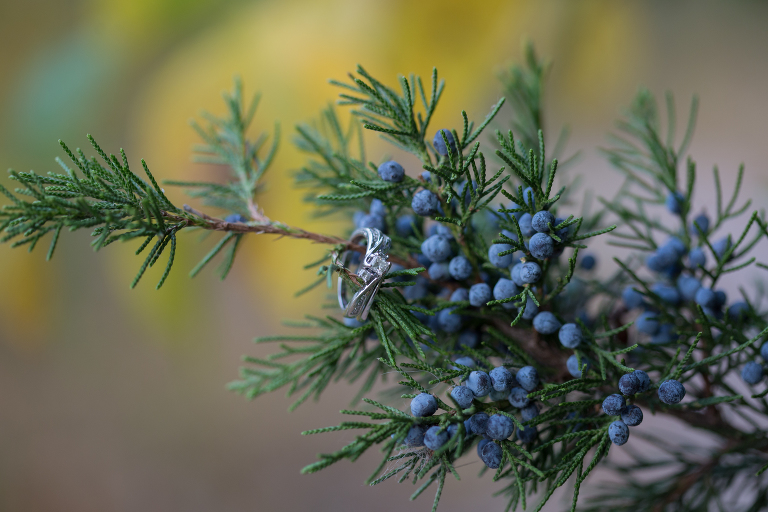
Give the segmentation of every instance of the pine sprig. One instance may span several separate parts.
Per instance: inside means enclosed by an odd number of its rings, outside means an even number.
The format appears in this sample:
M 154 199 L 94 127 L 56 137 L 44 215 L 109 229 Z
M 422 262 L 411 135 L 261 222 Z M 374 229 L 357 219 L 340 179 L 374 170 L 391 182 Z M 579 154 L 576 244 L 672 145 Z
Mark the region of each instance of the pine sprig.
M 92 227 L 93 247 L 98 250 L 116 241 L 145 240 L 141 248 L 156 240 L 130 287 L 135 285 L 147 269 L 155 264 L 171 241 L 172 253 L 176 247 L 176 233 L 188 225 L 183 213 L 170 202 L 155 181 L 146 164 L 142 161 L 146 180 L 130 171 L 125 153 L 121 151 L 121 159 L 105 153 L 93 138 L 89 136 L 92 146 L 103 160 L 87 159 L 79 149 L 73 153 L 63 142 L 59 142 L 77 170 L 58 160 L 66 174 L 50 173 L 43 175 L 32 172 L 10 172 L 10 177 L 22 186 L 15 190 L 18 197 L 0 184 L 0 191 L 13 200 L 0 211 L 5 233 L 0 240 L 4 242 L 12 241 L 12 247 L 28 245 L 30 252 L 45 235 L 53 233 L 47 256 L 48 260 L 52 256 L 63 228 L 72 231 Z M 157 288 L 163 284 L 175 258 L 171 256 Z M 31 197 L 30 201 L 21 200 L 19 196 Z
M 495 142 L 478 137 L 496 118 L 505 100 L 501 99 L 477 127 L 463 110 L 456 128 L 428 131 L 444 87 L 435 70 L 428 88 L 418 76 L 403 77 L 391 88 L 359 66 L 350 83 L 331 82 L 343 89 L 340 104 L 355 107 L 348 123 L 330 106 L 315 121 L 297 126 L 295 144 L 308 160 L 294 176 L 317 216 L 336 214 L 350 222 L 339 237 L 318 234 L 271 220 L 258 206 L 264 179 L 278 149 L 279 125 L 271 135 L 248 136 L 259 100 L 245 103 L 240 82 L 224 97 L 228 114 L 220 118 L 205 114 L 195 128 L 204 142 L 196 150 L 197 161 L 226 167 L 226 180 L 177 182 L 224 220 L 190 206 L 173 206 L 145 163 L 134 173 L 124 152 L 111 156 L 90 139 L 96 159 L 62 145 L 72 163 L 59 162 L 64 174 L 10 173 L 20 187 L 0 190 L 11 201 L 0 213 L 3 240 L 32 248 L 49 233 L 48 259 L 52 256 L 63 229 L 91 228 L 96 250 L 118 241 L 136 240 L 144 261 L 131 286 L 167 255 L 158 288 L 167 280 L 178 250 L 177 233 L 193 227 L 223 233 L 191 273 L 192 277 L 219 258 L 222 278 L 230 272 L 243 237 L 250 233 L 300 238 L 329 246 L 323 257 L 304 267 L 317 270 L 297 295 L 332 286 L 337 273 L 351 291 L 360 287 L 354 264 L 367 248 L 343 236 L 354 227 L 375 227 L 390 235 L 389 273 L 383 277 L 366 319 L 340 318 L 336 301 L 321 306 L 337 313 L 285 324 L 305 333 L 263 337 L 255 342 L 277 344 L 268 357 L 246 357 L 240 379 L 229 387 L 251 399 L 284 387 L 295 408 L 340 379 L 357 384 L 359 408 L 340 411 L 350 420 L 305 431 L 305 435 L 355 430 L 354 441 L 303 469 L 310 474 L 343 460 L 356 461 L 368 450 L 380 446 L 384 456 L 367 481 L 371 485 L 410 479 L 416 487 L 412 500 L 436 483 L 432 511 L 436 510 L 449 473 L 459 480 L 459 461 L 490 440 L 476 434 L 485 415 L 514 430 L 514 436 L 493 440 L 496 459 L 483 457 L 513 509 L 538 494 L 537 511 L 568 481 L 574 481 L 570 510 L 576 510 L 584 480 L 608 458 L 618 420 L 600 408 L 604 399 L 645 370 L 652 383 L 628 399 L 648 412 L 669 415 L 710 433 L 720 446 L 713 450 L 686 450 L 632 426 L 632 442 L 653 442 L 666 452 L 671 475 L 637 478 L 640 471 L 657 466 L 623 448 L 634 463 L 616 468 L 625 478 L 578 509 L 644 510 L 652 507 L 708 510 L 725 495 L 719 489 L 753 478 L 755 511 L 768 503 L 760 476 L 765 469 L 768 444 L 759 418 L 768 414 L 767 392 L 741 393 L 730 376 L 754 365 L 768 332 L 763 289 L 732 303 L 717 287 L 726 274 L 766 265 L 750 255 L 768 233 L 764 211 L 752 211 L 742 230 L 722 235 L 723 224 L 747 212 L 752 203 L 740 199 L 744 169 L 738 169 L 732 194 L 725 200 L 719 171 L 714 168 L 716 217 L 713 221 L 692 212 L 698 172 L 688 153 L 696 115 L 696 99 L 682 141 L 676 141 L 674 99 L 668 94 L 664 117 L 650 92 L 641 90 L 604 154 L 627 179 L 613 200 L 602 199 L 603 211 L 590 212 L 591 195 L 574 196 L 577 183 L 564 182 L 563 135 L 553 148 L 543 123 L 544 78 L 549 67 L 528 48 L 526 67 L 512 67 L 501 79 L 513 109 L 512 130 L 497 129 Z M 366 157 L 364 128 L 418 157 L 424 173 L 388 176 Z M 612 232 L 613 244 L 637 252 L 618 262 L 615 272 L 591 272 L 585 253 L 592 238 Z M 415 416 L 398 408 L 403 400 L 427 400 L 435 414 Z M 678 404 L 658 391 L 670 379 L 685 387 L 686 399 Z M 398 384 L 375 398 L 361 398 L 392 373 Z M 507 373 L 511 371 L 526 393 L 497 387 Z M 683 280 L 697 286 L 695 298 L 683 293 Z M 429 201 L 422 209 L 413 202 L 416 192 Z M 653 217 L 662 204 L 673 219 Z M 491 389 L 482 389 L 483 372 L 490 373 Z M 490 143 L 499 165 L 485 159 Z M 660 256 L 674 260 L 666 267 L 657 264 Z M 579 200 L 582 212 L 568 210 Z M 606 220 L 613 215 L 621 229 Z

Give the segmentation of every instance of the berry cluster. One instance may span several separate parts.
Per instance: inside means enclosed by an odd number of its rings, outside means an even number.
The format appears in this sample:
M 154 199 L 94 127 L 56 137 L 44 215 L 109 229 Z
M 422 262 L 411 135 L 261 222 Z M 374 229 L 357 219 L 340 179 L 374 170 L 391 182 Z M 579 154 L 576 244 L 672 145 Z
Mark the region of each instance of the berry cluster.
M 639 425 L 643 419 L 642 410 L 636 405 L 626 403 L 626 397 L 632 397 L 636 394 L 646 392 L 651 386 L 651 381 L 647 373 L 641 370 L 635 370 L 634 372 L 623 375 L 619 380 L 619 389 L 622 394 L 612 394 L 603 400 L 602 409 L 608 416 L 621 416 L 620 420 L 615 421 L 609 425 L 608 434 L 613 443 L 620 446 L 626 443 L 629 438 L 629 427 Z
M 491 469 L 499 468 L 502 460 L 502 449 L 496 441 L 508 440 L 514 433 L 522 443 L 529 443 L 536 438 L 537 430 L 535 426 L 524 425 L 539 415 L 539 407 L 527 397 L 539 384 L 538 372 L 531 365 L 515 370 L 500 365 L 487 372 L 473 369 L 468 375 L 466 381 L 450 390 L 449 395 L 461 410 L 472 414 L 462 423 L 452 423 L 446 426 L 413 425 L 400 443 L 408 447 L 425 446 L 431 450 L 438 450 L 462 429 L 466 439 L 476 436 L 480 439 L 477 446 L 477 452 L 482 461 Z M 411 400 L 410 407 L 412 416 L 420 418 L 434 415 L 438 408 L 438 402 L 432 394 L 420 393 Z M 456 359 L 456 364 L 466 369 L 477 368 L 475 361 L 468 357 Z M 524 428 L 516 430 L 510 407 L 518 410 Z M 489 397 L 490 402 L 482 403 L 483 397 Z
M 649 336 L 651 344 L 668 344 L 679 340 L 674 317 L 665 313 L 665 309 L 687 306 L 695 312 L 698 306 L 708 318 L 736 323 L 743 320 L 749 309 L 747 302 L 739 301 L 727 306 L 727 296 L 724 291 L 705 286 L 703 282 L 707 275 L 707 251 L 711 249 L 716 261 L 724 260 L 731 245 L 731 237 L 726 237 L 708 246 L 703 240 L 709 231 L 710 221 L 704 213 L 695 218 L 689 232 L 699 234 L 700 244 L 688 248 L 680 236 L 672 236 L 645 259 L 645 264 L 657 281 L 642 291 L 632 286 L 627 286 L 622 293 L 623 302 L 628 309 L 644 309 L 634 322 L 638 331 Z M 679 213 L 678 202 L 680 193 L 671 193 L 666 203 L 671 213 Z

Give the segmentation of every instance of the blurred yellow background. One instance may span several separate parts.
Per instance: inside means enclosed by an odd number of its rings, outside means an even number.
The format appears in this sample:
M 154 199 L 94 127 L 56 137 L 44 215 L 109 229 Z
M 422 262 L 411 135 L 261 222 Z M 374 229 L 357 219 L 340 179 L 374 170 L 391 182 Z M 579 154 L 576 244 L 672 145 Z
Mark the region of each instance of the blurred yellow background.
M 585 175 L 587 186 L 609 196 L 620 182 L 595 151 L 640 84 L 676 93 L 681 120 L 692 93 L 700 93 L 702 106 L 692 151 L 707 182 L 710 166 L 719 161 L 726 182 L 742 160 L 748 168 L 745 189 L 759 208 L 768 198 L 768 102 L 766 96 L 768 77 L 768 4 L 761 2 L 682 1 L 678 2 L 538 1 L 502 2 L 329 0 L 325 1 L 167 0 L 2 0 L 0 10 L 0 165 L 20 170 L 56 171 L 57 138 L 86 149 L 88 132 L 110 153 L 124 147 L 134 167 L 143 157 L 159 179 L 197 179 L 212 169 L 190 164 L 190 148 L 197 140 L 187 121 L 203 109 L 223 113 L 220 91 L 231 88 L 233 75 L 242 75 L 247 92 L 262 91 L 255 129 L 271 131 L 275 121 L 282 123 L 283 141 L 261 203 L 270 218 L 328 233 L 341 232 L 343 224 L 312 221 L 299 193 L 291 188 L 290 172 L 301 165 L 303 157 L 290 144 L 295 124 L 311 119 L 338 94 L 326 80 L 343 77 L 359 63 L 387 83 L 411 72 L 427 77 L 435 65 L 448 84 L 433 127 L 458 126 L 462 108 L 479 121 L 501 94 L 496 72 L 521 57 L 521 43 L 529 38 L 554 64 L 547 92 L 547 127 L 571 126 L 571 150 L 584 149 L 575 172 Z M 307 477 L 297 473 L 317 452 L 334 450 L 353 435 L 301 438 L 300 431 L 337 423 L 354 390 L 342 385 L 328 390 L 322 405 L 308 404 L 289 416 L 282 392 L 248 403 L 223 388 L 236 377 L 240 356 L 270 349 L 248 343 L 254 336 L 285 331 L 276 320 L 314 311 L 324 291 L 295 300 L 292 295 L 312 274 L 296 270 L 321 250 L 302 242 L 254 237 L 246 243 L 227 282 L 220 283 L 210 268 L 192 281 L 185 275 L 212 242 L 198 244 L 194 236 L 182 236 L 175 269 L 162 291 L 153 290 L 160 273 L 149 273 L 133 292 L 127 288 L 140 263 L 131 245 L 114 245 L 95 256 L 86 233 L 63 236 L 53 260 L 46 264 L 42 248 L 32 254 L 0 245 L 0 511 L 54 511 L 429 510 L 429 497 L 407 502 L 412 489 L 389 482 L 370 490 L 361 477 L 374 467 L 375 455 Z M 462 468 L 463 481 L 448 485 L 441 510 L 504 506 L 490 495 L 499 486 L 474 477 L 479 467 L 475 462 Z M 368 157 L 374 161 L 389 150 L 374 136 L 369 136 Z M 176 203 L 190 202 L 178 189 L 168 194 Z M 706 190 L 695 200 L 703 207 L 712 201 Z

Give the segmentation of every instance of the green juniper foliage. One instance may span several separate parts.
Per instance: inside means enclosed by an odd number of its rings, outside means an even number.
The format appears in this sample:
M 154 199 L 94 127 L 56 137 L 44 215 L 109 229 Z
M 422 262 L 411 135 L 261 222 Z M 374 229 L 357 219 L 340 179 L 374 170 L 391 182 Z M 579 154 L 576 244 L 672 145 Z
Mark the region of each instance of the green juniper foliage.
M 179 231 L 191 229 L 223 232 L 210 253 L 190 272 L 193 276 L 215 258 L 222 260 L 222 279 L 231 269 L 240 240 L 248 233 L 290 236 L 327 244 L 328 253 L 305 268 L 317 270 L 317 278 L 297 294 L 325 284 L 330 288 L 338 275 L 353 289 L 359 285 L 337 258 L 345 250 L 365 252 L 346 238 L 357 227 L 375 227 L 389 234 L 391 268 L 376 296 L 366 322 L 341 317 L 340 312 L 287 323 L 297 334 L 259 338 L 256 343 L 278 342 L 279 349 L 264 360 L 246 356 L 240 379 L 229 386 L 249 399 L 285 387 L 294 408 L 310 397 L 317 399 L 331 382 L 342 379 L 356 383 L 361 407 L 340 412 L 355 417 L 336 426 L 306 431 L 305 435 L 351 429 L 362 431 L 352 442 L 303 469 L 311 474 L 345 458 L 352 461 L 376 446 L 383 454 L 380 466 L 371 469 L 370 484 L 410 480 L 416 487 L 412 500 L 435 484 L 434 511 L 449 476 L 458 479 L 457 462 L 480 458 L 510 509 L 541 509 L 559 487 L 569 485 L 575 510 L 674 510 L 736 510 L 736 505 L 722 505 L 729 487 L 746 486 L 744 511 L 768 508 L 768 443 L 763 426 L 768 407 L 762 387 L 768 314 L 762 308 L 763 289 L 741 290 L 741 298 L 731 300 L 717 287 L 725 273 L 768 269 L 768 263 L 749 256 L 768 231 L 765 215 L 739 199 L 743 168 L 726 200 L 717 168 L 714 218 L 692 208 L 697 169 L 687 153 L 695 125 L 696 100 L 681 140 L 677 139 L 674 101 L 668 94 L 663 117 L 651 93 L 641 90 L 604 154 L 626 180 L 613 200 L 601 199 L 603 211 L 574 213 L 577 203 L 590 203 L 558 172 L 566 131 L 549 151 L 543 124 L 543 86 L 548 67 L 528 48 L 525 67 L 514 66 L 500 76 L 512 111 L 511 129 L 489 133 L 506 101 L 502 97 L 477 124 L 462 111 L 454 126 L 438 130 L 430 124 L 444 88 L 435 69 L 428 81 L 412 75 L 389 87 L 360 67 L 345 81 L 332 81 L 341 91 L 339 105 L 353 107 L 351 119 L 343 123 L 334 107 L 325 108 L 316 121 L 296 127 L 295 145 L 308 159 L 294 177 L 318 216 L 342 214 L 356 224 L 337 236 L 322 235 L 270 220 L 257 204 L 264 177 L 278 148 L 279 129 L 251 140 L 247 135 L 258 101 L 244 102 L 240 83 L 225 97 L 229 115 L 194 125 L 204 143 L 196 150 L 197 160 L 224 166 L 231 172 L 226 183 L 165 182 L 183 187 L 224 219 L 170 202 L 143 161 L 143 173 L 133 172 L 124 153 L 109 155 L 89 136 L 96 158 L 61 144 L 71 164 L 57 159 L 63 173 L 10 172 L 19 188 L 0 188 L 10 200 L 0 214 L 3 241 L 32 248 L 50 232 L 50 259 L 62 229 L 91 228 L 96 251 L 115 241 L 137 240 L 137 253 L 147 252 L 131 287 L 163 256 L 166 266 L 157 287 L 164 283 L 173 265 Z M 382 179 L 380 158 L 368 161 L 364 146 L 365 129 L 419 158 L 422 168 L 403 177 Z M 675 444 L 639 424 L 643 415 L 664 414 L 711 433 L 717 440 L 714 449 Z M 593 273 L 594 255 L 584 253 L 591 238 L 610 233 L 610 244 L 632 250 L 612 272 Z M 599 463 L 621 474 L 621 484 L 592 488 L 579 503 L 583 482 Z M 387 372 L 401 376 L 397 386 L 376 400 L 366 397 Z M 731 234 L 722 231 L 723 222 L 744 215 L 744 229 Z M 648 442 L 665 450 L 665 460 L 649 459 L 641 450 Z M 632 463 L 606 460 L 611 449 L 628 451 Z M 428 199 L 429 212 L 417 205 L 416 195 Z M 664 466 L 662 476 L 645 470 Z

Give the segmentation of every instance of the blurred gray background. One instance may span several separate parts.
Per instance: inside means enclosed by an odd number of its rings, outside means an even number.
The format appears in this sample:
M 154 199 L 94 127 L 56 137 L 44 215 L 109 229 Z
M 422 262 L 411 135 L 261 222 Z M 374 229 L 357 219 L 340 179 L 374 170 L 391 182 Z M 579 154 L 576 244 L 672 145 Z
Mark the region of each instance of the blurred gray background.
M 92 133 L 108 152 L 124 147 L 134 166 L 144 157 L 157 177 L 197 179 L 213 171 L 190 163 L 189 150 L 196 138 L 186 121 L 204 109 L 222 113 L 219 91 L 230 88 L 233 74 L 243 75 L 247 90 L 264 93 L 256 128 L 270 131 L 275 120 L 282 122 L 284 141 L 261 204 L 271 218 L 329 233 L 343 233 L 343 223 L 313 221 L 290 184 L 290 173 L 303 159 L 289 142 L 295 123 L 308 119 L 337 95 L 326 79 L 341 78 L 359 62 L 387 83 L 411 71 L 427 76 L 436 65 L 448 86 L 434 126 L 458 126 L 461 108 L 479 120 L 501 93 L 494 74 L 521 56 L 521 42 L 531 38 L 541 54 L 555 61 L 547 91 L 547 126 L 554 130 L 564 123 L 572 128 L 571 150 L 582 149 L 582 158 L 571 172 L 583 175 L 586 187 L 610 197 L 622 182 L 595 151 L 640 85 L 676 92 L 681 130 L 692 94 L 699 93 L 702 105 L 692 151 L 704 184 L 695 197 L 697 208 L 714 212 L 710 168 L 718 162 L 728 192 L 740 162 L 746 163 L 745 195 L 762 208 L 768 196 L 768 99 L 768 3 L 755 1 L 609 2 L 605 1 L 465 2 L 338 0 L 321 1 L 32 0 L 0 3 L 0 164 L 20 170 L 54 171 L 59 137 L 72 146 L 86 146 L 85 133 Z M 362 482 L 379 460 L 375 452 L 353 464 L 343 462 L 312 476 L 299 475 L 300 468 L 351 439 L 355 433 L 302 437 L 300 431 L 338 423 L 356 390 L 342 384 L 328 389 L 320 404 L 308 403 L 291 414 L 281 391 L 250 403 L 224 389 L 236 377 L 242 354 L 263 355 L 272 348 L 249 343 L 257 335 L 286 332 L 277 320 L 315 312 L 324 291 L 295 300 L 292 295 L 312 274 L 294 270 L 322 250 L 299 241 L 253 238 L 246 243 L 227 282 L 220 283 L 210 268 L 192 281 L 185 274 L 211 245 L 183 235 L 174 273 L 161 291 L 153 291 L 159 272 L 149 273 L 134 291 L 127 288 L 140 263 L 131 246 L 112 246 L 94 255 L 86 233 L 63 236 L 53 261 L 44 263 L 45 249 L 32 253 L 0 245 L 0 511 L 125 511 L 430 510 L 431 491 L 412 504 L 407 498 L 414 488 L 390 482 L 371 489 Z M 447 484 L 440 510 L 502 510 L 506 502 L 490 496 L 501 486 L 475 476 L 481 464 L 471 456 L 460 470 L 462 481 Z M 369 157 L 375 160 L 389 149 L 370 136 Z M 762 277 L 751 269 L 732 283 L 751 283 Z M 170 197 L 179 203 L 188 201 L 175 189 Z M 606 256 L 599 271 L 613 270 Z M 563 509 L 556 501 L 547 510 Z

